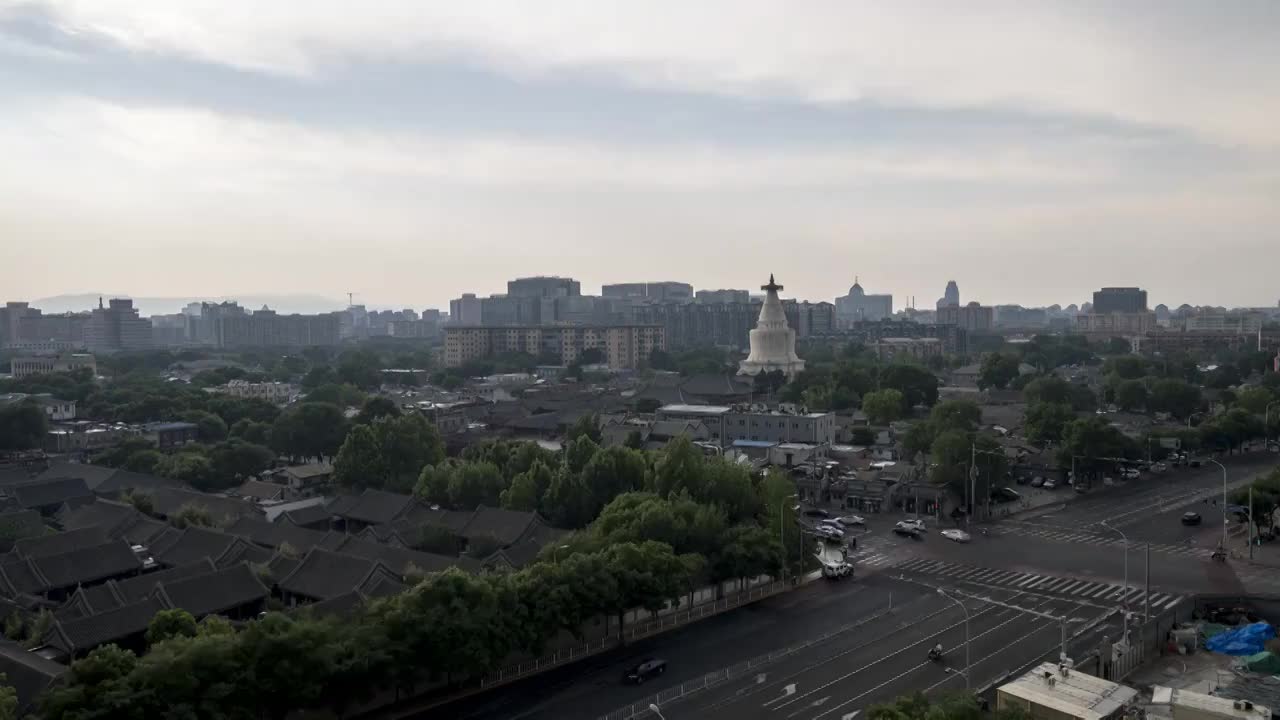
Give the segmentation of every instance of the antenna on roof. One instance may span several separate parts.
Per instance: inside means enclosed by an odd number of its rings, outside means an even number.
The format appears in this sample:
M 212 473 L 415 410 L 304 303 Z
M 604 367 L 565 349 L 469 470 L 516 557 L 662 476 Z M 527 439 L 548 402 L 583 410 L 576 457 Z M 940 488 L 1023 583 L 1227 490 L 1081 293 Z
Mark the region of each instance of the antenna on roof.
M 354 304 L 353 300 L 354 294 L 350 292 L 348 292 L 348 307 L 352 307 Z

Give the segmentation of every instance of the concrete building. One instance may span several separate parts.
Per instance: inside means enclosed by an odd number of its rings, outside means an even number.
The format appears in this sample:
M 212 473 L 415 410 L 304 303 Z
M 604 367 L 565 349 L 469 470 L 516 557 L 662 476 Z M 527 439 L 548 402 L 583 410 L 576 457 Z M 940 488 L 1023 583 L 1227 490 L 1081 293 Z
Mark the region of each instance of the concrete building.
M 269 347 L 296 348 L 338 345 L 341 341 L 341 313 L 337 312 L 314 315 L 280 315 L 273 311 L 264 308 L 249 315 L 229 315 L 218 318 L 215 329 L 215 344 L 219 347 Z
M 76 401 L 60 399 L 46 393 L 35 394 L 15 393 L 0 394 L 0 408 L 25 402 L 31 402 L 41 407 L 49 421 L 54 422 L 73 421 L 76 417 Z
M 1124 313 L 1129 314 L 1143 313 L 1147 312 L 1147 292 L 1136 287 L 1105 287 L 1093 293 L 1092 313 L 1097 314 Z
M 23 344 L 45 342 L 63 343 L 74 348 L 84 348 L 84 330 L 90 318 L 90 313 L 64 313 L 49 315 L 43 314 L 39 309 L 31 309 L 18 319 L 17 337 L 9 344 L 11 348 Z
M 789 300 L 783 303 L 783 311 L 789 326 L 796 330 L 796 337 L 808 337 L 816 335 L 828 335 L 837 328 L 835 307 L 832 303 Z
M 1137 336 L 1144 335 L 1156 328 L 1156 317 L 1154 312 L 1144 312 L 1124 313 L 1115 312 L 1105 314 L 1089 313 L 1076 316 L 1075 332 L 1090 335 Z
M 771 274 L 769 283 L 761 288 L 767 293 L 755 328 L 749 333 L 750 353 L 740 364 L 739 374 L 753 376 L 763 372 L 781 371 L 790 378 L 804 369 L 804 362 L 795 353 L 796 332 L 789 325 L 777 292 L 784 287 L 777 284 Z
M 555 276 L 536 276 L 510 280 L 507 284 L 507 295 L 517 297 L 528 297 L 539 298 L 576 296 L 581 294 L 579 281 Z
M 20 339 L 19 329 L 21 320 L 29 315 L 39 314 L 40 311 L 30 308 L 29 303 L 9 301 L 0 310 L 0 347 L 8 347 L 10 343 Z
M 739 348 L 746 347 L 749 341 L 749 334 L 759 314 L 760 305 L 749 302 L 726 302 L 710 303 L 697 302 L 693 303 L 667 303 L 638 305 L 631 309 L 632 320 L 637 323 L 663 325 L 668 345 L 672 350 L 703 346 L 717 346 Z
M 895 359 L 911 359 L 923 362 L 932 357 L 942 356 L 944 354 L 942 341 L 936 338 L 884 338 L 877 341 L 871 346 L 880 361 L 891 361 Z
M 85 368 L 89 369 L 96 377 L 96 360 L 92 354 L 67 352 L 56 355 L 49 355 L 22 357 L 16 357 L 11 360 L 12 377 L 21 378 L 31 375 L 41 375 L 55 373 L 69 372 Z
M 1229 313 L 1212 313 L 1198 314 L 1182 318 L 1181 323 L 1182 329 L 1188 332 L 1217 332 L 1239 334 L 1255 334 L 1263 328 L 1264 318 L 1261 313 Z
M 84 330 L 86 348 L 95 352 L 112 352 L 145 349 L 152 346 L 152 326 L 149 320 L 141 318 L 130 299 L 112 298 L 105 308 L 100 298 L 98 308 L 93 310 Z
M 445 328 L 445 366 L 458 367 L 474 360 L 479 360 L 506 352 L 520 352 L 536 357 L 546 354 L 555 355 L 564 366 L 574 363 L 583 352 L 589 349 L 598 349 L 611 369 L 633 369 L 647 361 L 653 350 L 666 350 L 665 331 L 661 325 L 616 325 L 612 326 L 523 326 L 501 327 L 472 326 L 468 327 L 453 326 Z
M 735 441 L 786 443 L 800 443 L 829 446 L 834 442 L 836 426 L 834 413 L 804 412 L 804 408 L 783 404 L 771 409 L 762 404 L 748 405 L 694 405 L 674 404 L 661 407 L 656 413 L 657 421 L 670 420 L 700 422 L 709 430 L 711 441 L 722 447 L 730 447 Z
M 855 278 L 855 283 L 846 296 L 835 298 L 836 319 L 843 325 L 858 321 L 875 321 L 890 318 L 893 314 L 893 299 L 891 294 L 867 294 Z
M 964 328 L 954 325 L 942 325 L 935 323 L 924 323 L 907 320 L 894 320 L 888 319 L 876 322 L 860 321 L 840 330 L 837 336 L 864 345 L 871 345 L 880 340 L 888 338 L 937 338 L 941 343 L 943 352 L 953 354 L 967 354 L 968 350 L 967 342 L 968 334 Z
M 258 399 L 280 405 L 287 404 L 297 391 L 290 383 L 270 382 L 251 382 L 237 379 L 229 381 L 226 385 L 216 388 L 218 392 L 237 398 Z
M 724 303 L 740 303 L 745 304 L 750 303 L 751 300 L 749 291 L 745 290 L 731 289 L 718 289 L 716 290 L 701 290 L 697 291 L 695 296 L 697 301 L 701 303 L 713 304 Z
M 192 322 L 193 318 L 185 313 L 174 313 L 176 314 L 153 315 L 149 318 L 152 325 L 152 343 L 158 347 L 179 347 L 188 345 L 194 342 Z
M 971 302 L 966 306 L 950 305 L 939 306 L 937 310 L 937 323 L 943 325 L 954 325 L 962 328 L 969 332 L 986 332 L 992 330 L 994 323 L 994 312 L 992 307 L 982 306 L 975 302 Z
M 1018 710 L 1037 720 L 1109 720 L 1124 716 L 1126 711 L 1137 699 L 1137 691 L 1129 687 L 1096 677 L 1075 669 L 1063 668 L 1056 664 L 1045 662 L 1013 681 L 1000 686 L 996 691 L 997 710 Z
M 1016 328 L 1037 329 L 1048 326 L 1050 317 L 1048 311 L 1044 308 L 1027 308 L 1017 305 L 999 305 L 994 307 L 994 325 L 999 328 L 1018 329 Z
M 674 301 L 679 302 L 693 300 L 693 289 L 691 285 L 686 283 L 670 281 L 655 282 L 626 283 L 603 285 L 601 296 L 612 298 L 631 298 L 659 302 Z
M 467 293 L 456 299 L 450 301 L 449 323 L 455 325 L 480 325 L 482 320 L 480 299 L 473 293 Z

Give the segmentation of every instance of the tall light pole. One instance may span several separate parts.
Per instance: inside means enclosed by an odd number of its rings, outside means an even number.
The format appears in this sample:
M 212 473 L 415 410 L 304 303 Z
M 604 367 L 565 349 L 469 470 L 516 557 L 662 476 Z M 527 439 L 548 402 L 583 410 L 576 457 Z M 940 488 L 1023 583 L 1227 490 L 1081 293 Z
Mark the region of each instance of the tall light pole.
M 1129 590 L 1129 565 L 1128 558 L 1129 542 L 1126 535 L 1120 530 L 1110 525 L 1106 521 L 1102 521 L 1100 525 L 1105 528 L 1119 534 L 1124 542 L 1124 590 L 1122 598 L 1124 617 L 1124 636 L 1127 644 L 1128 638 L 1127 626 L 1128 622 L 1128 602 L 1127 598 Z
M 966 691 L 970 690 L 970 644 L 969 623 L 970 617 L 966 606 L 958 599 L 946 593 L 944 589 L 938 588 L 937 590 L 938 594 L 960 606 L 965 615 L 965 669 L 963 673 L 965 680 L 965 685 Z
M 1218 461 L 1213 459 L 1207 460 L 1222 469 L 1223 477 L 1222 516 L 1222 536 L 1221 547 L 1225 553 L 1227 545 L 1227 471 L 1224 465 Z M 1250 518 L 1251 523 L 1253 518 Z

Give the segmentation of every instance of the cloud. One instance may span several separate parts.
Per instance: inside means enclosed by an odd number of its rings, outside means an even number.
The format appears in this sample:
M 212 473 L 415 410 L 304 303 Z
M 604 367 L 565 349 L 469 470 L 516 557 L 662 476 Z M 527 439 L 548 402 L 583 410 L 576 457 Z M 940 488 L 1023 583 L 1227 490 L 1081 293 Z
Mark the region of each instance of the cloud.
M 1184 128 L 1220 142 L 1272 146 L 1280 144 L 1274 118 L 1280 114 L 1280 78 L 1263 70 L 1280 64 L 1280 45 L 1275 36 L 1280 7 L 1262 0 L 1207 7 L 1191 0 L 1134 3 L 1031 3 L 1009 0 L 965 3 L 914 0 L 885 4 L 814 0 L 801 6 L 779 0 L 705 0 L 699 3 L 547 0 L 533 4 L 509 0 L 470 0 L 464 3 L 373 0 L 354 7 L 342 0 L 280 0 L 270 3 L 228 0 L 49 0 L 39 3 L 68 28 L 107 36 L 136 51 L 178 55 L 260 71 L 313 77 L 354 58 L 432 61 L 465 59 L 525 77 L 571 70 L 601 72 L 637 86 L 747 97 L 786 97 L 817 104 L 867 100 L 935 108 L 1007 107 L 1115 118 L 1148 126 Z

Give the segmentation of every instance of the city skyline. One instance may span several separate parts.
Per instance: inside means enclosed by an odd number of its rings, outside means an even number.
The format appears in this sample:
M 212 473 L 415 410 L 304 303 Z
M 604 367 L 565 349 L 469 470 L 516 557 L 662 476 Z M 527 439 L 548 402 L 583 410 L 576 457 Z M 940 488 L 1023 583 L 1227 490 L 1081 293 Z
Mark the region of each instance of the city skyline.
M 7 159 L 0 177 L 1 286 L 15 298 L 123 289 L 140 296 L 357 293 L 368 306 L 439 305 L 464 292 L 498 292 L 502 278 L 556 273 L 605 283 L 676 277 L 700 288 L 751 287 L 763 271 L 787 278 L 797 297 L 827 300 L 845 294 L 857 274 L 871 290 L 929 306 L 949 279 L 959 279 L 966 299 L 1031 306 L 1083 301 L 1098 287 L 1132 284 L 1191 305 L 1274 306 L 1278 293 L 1266 271 L 1280 260 L 1280 133 L 1269 120 L 1280 110 L 1280 81 L 1258 71 L 1278 64 L 1280 7 L 1243 1 L 1223 8 L 1168 1 L 1152 12 L 1112 4 L 983 2 L 959 12 L 942 3 L 901 3 L 882 8 L 830 2 L 801 15 L 776 2 L 672 4 L 661 11 L 628 3 L 541 4 L 535 14 L 509 3 L 428 4 L 383 0 L 353 16 L 343 4 L 221 4 L 217 15 L 178 2 L 32 0 L 0 8 L 0 150 Z

